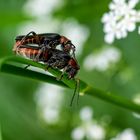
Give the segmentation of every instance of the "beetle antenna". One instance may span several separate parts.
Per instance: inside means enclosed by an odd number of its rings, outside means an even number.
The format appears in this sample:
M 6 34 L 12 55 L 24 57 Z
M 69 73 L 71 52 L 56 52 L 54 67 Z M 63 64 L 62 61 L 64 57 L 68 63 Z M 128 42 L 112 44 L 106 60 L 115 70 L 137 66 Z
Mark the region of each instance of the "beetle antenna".
M 30 32 L 23 37 L 21 41 L 22 44 L 24 40 L 31 34 L 33 34 L 34 37 L 36 34 L 34 31 L 32 31 Z
M 76 82 L 75 85 L 74 93 L 73 94 L 71 100 L 70 106 L 72 106 L 74 98 L 76 94 L 77 86 L 77 80 L 74 82 Z
M 77 91 L 77 104 L 78 106 L 79 96 L 80 87 L 80 83 L 79 79 L 76 79 L 75 82 L 75 87 L 73 95 L 71 101 L 70 106 L 72 106 L 74 98 L 76 94 Z

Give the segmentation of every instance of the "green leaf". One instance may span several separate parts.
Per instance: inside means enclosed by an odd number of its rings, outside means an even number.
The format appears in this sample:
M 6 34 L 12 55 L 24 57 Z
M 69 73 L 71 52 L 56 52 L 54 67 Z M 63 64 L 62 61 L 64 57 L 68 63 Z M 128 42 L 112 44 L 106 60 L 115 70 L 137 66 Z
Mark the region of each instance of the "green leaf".
M 56 84 L 60 86 L 67 87 L 72 88 L 70 89 L 75 89 L 75 84 L 78 79 L 74 79 L 70 80 L 68 79 L 66 73 L 64 76 L 61 81 L 58 81 L 53 77 L 54 76 L 56 77 L 60 76 L 61 73 L 62 72 L 56 69 L 50 68 L 48 70 L 53 76 L 51 76 L 45 74 L 39 73 L 41 72 L 33 71 L 29 70 L 18 67 L 17 68 L 18 63 L 21 64 L 31 65 L 38 68 L 45 69 L 46 67 L 46 65 L 39 63 L 26 59 L 19 57 L 15 57 L 11 56 L 11 57 L 2 58 L 0 61 L 0 71 L 2 72 L 19 75 L 19 76 L 23 76 L 38 80 L 47 82 L 52 84 Z M 125 108 L 134 112 L 140 113 L 140 105 L 138 105 L 127 99 L 123 98 L 124 97 L 113 95 L 115 94 L 107 93 L 105 92 L 95 88 L 94 87 L 87 84 L 84 81 L 80 80 L 80 91 L 83 95 L 85 94 L 93 96 L 91 97 L 96 97 L 105 101 L 121 107 L 124 108 Z M 46 77 L 45 79 L 43 78 Z

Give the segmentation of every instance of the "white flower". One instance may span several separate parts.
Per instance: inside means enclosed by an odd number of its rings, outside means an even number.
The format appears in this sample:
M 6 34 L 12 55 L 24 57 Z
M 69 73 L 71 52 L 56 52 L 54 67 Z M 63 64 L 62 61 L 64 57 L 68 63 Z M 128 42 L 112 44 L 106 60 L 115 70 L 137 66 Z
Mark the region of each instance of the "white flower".
M 127 128 L 129 129 L 125 129 L 122 133 L 119 133 L 116 137 L 111 139 L 112 140 L 137 140 L 137 138 L 133 129 Z
M 139 1 L 140 0 L 128 0 L 128 4 L 126 1 L 127 0 L 113 0 L 109 5 L 110 10 L 114 11 L 115 14 L 124 15 L 132 14 L 130 13 L 133 12 L 134 9 L 133 9 Z
M 39 18 L 43 16 L 48 16 L 46 17 L 50 16 L 50 14 L 53 10 L 53 9 L 57 8 L 62 5 L 62 1 L 60 0 L 28 0 L 25 4 L 23 9 L 25 14 L 27 14 L 29 16 L 34 16 Z
M 80 140 L 84 139 L 85 135 L 85 131 L 83 127 L 78 127 L 76 128 L 72 131 L 71 137 L 74 139 L 72 140 Z
M 131 32 L 135 30 L 136 28 L 136 22 L 139 22 L 140 20 L 140 14 L 138 10 L 137 12 L 134 8 L 139 1 L 140 0 L 129 0 L 127 3 L 126 0 L 113 0 L 109 5 L 110 10 L 109 12 L 104 14 L 102 18 L 102 21 L 104 25 L 104 29 L 103 29 L 105 33 L 105 37 L 104 38 L 107 43 L 113 43 L 116 37 L 118 39 L 125 38 L 127 36 L 128 32 Z
M 93 110 L 89 107 L 84 107 L 80 112 L 80 117 L 82 121 L 88 121 L 92 119 L 93 114 Z
M 69 19 L 65 21 L 64 21 L 62 25 L 61 33 L 69 38 L 76 47 L 76 55 L 80 55 L 81 54 L 83 49 L 83 45 L 87 39 L 89 35 L 89 31 L 88 28 L 84 27 L 86 26 L 81 25 L 74 19 Z
M 121 54 L 119 50 L 117 48 L 113 47 L 106 47 L 102 49 L 101 48 L 100 52 L 93 54 L 88 55 L 85 59 L 84 61 L 84 65 L 83 63 L 85 69 L 89 71 L 90 70 L 97 69 L 95 70 L 103 71 L 107 70 L 110 66 L 112 64 L 116 63 L 120 60 L 121 56 Z
M 93 123 L 92 117 L 93 113 L 92 108 L 88 107 L 83 107 L 85 108 L 81 109 L 80 113 L 80 117 L 82 121 L 82 124 L 74 129 L 73 130 L 71 134 L 72 139 L 75 140 L 84 140 L 85 137 L 88 140 L 103 140 L 105 137 L 105 129 L 100 125 L 94 122 Z
M 101 125 L 94 124 L 90 126 L 87 133 L 89 134 L 87 135 L 90 140 L 94 140 L 92 139 L 99 140 L 103 140 L 105 137 L 105 129 L 104 131 L 103 127 L 99 126 Z
M 84 123 L 84 121 L 82 125 L 78 127 L 73 130 L 71 136 L 73 140 L 84 140 L 84 138 L 87 138 L 87 140 L 103 140 L 105 137 L 105 131 L 103 127 L 97 124 L 90 122 L 88 122 Z
M 37 90 L 36 95 L 36 100 L 39 111 L 40 114 L 41 112 L 41 115 L 45 121 L 49 124 L 54 124 L 58 122 L 60 118 L 60 114 L 62 102 L 63 96 L 63 92 L 62 88 L 58 87 L 58 86 L 42 84 L 42 86 Z

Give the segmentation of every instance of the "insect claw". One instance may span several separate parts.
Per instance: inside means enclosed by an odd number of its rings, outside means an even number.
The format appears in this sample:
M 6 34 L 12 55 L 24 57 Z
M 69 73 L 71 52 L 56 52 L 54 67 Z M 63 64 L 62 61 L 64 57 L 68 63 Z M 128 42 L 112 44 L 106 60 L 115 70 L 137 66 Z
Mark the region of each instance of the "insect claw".
M 28 65 L 23 68 L 26 69 L 32 65 Z

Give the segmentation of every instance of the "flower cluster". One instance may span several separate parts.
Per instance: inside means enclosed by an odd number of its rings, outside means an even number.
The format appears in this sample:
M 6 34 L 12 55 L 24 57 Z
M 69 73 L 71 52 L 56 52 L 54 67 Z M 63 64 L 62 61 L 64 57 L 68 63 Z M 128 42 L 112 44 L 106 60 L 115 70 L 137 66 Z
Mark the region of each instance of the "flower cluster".
M 116 137 L 111 139 L 112 140 L 137 140 L 137 138 L 133 129 L 129 128 L 128 128 L 123 131 L 124 132 L 119 133 Z
M 123 0 L 113 0 L 109 5 L 110 12 L 104 14 L 102 18 L 102 21 L 104 25 L 105 39 L 106 42 L 112 44 L 116 37 L 118 39 L 125 38 L 127 36 L 128 32 L 131 32 L 135 30 L 136 28 L 136 23 L 139 22 L 140 22 L 140 11 L 138 11 L 135 9 L 134 9 L 136 5 L 139 1 L 140 0 L 127 0 L 129 1 Z
M 93 110 L 92 108 L 87 106 L 88 107 L 83 107 L 80 111 L 79 115 L 81 120 L 81 125 L 80 125 L 77 127 L 73 129 L 72 134 L 71 133 L 72 140 L 85 140 L 83 139 L 92 140 L 102 140 L 106 139 L 106 135 L 107 133 L 105 129 L 105 127 L 104 127 L 95 121 L 93 117 L 94 113 L 93 115 Z M 137 137 L 134 130 L 131 128 L 126 128 L 128 129 L 124 129 L 121 133 L 120 131 L 115 137 L 110 138 L 110 140 L 137 140 Z
M 95 122 L 93 122 L 92 115 L 93 117 L 93 112 L 91 108 L 89 107 L 85 107 L 81 109 L 80 114 L 80 118 L 82 122 L 82 124 L 74 129 L 72 132 L 72 136 L 71 134 L 73 140 L 82 140 L 86 138 L 86 139 L 91 140 L 101 140 L 105 139 L 105 129 L 100 125 Z
M 119 49 L 116 48 L 112 46 L 110 47 L 104 47 L 99 51 L 96 53 L 88 55 L 85 59 L 83 64 L 84 68 L 88 71 L 96 69 L 97 70 L 103 72 L 101 71 L 105 71 L 109 68 L 115 64 L 119 61 L 121 57 L 121 53 L 120 53 Z
M 37 91 L 36 97 L 36 101 L 38 109 L 39 114 L 47 124 L 52 125 L 57 124 L 59 122 L 61 111 L 63 96 L 63 89 L 57 86 L 51 85 L 42 84 L 38 90 Z

